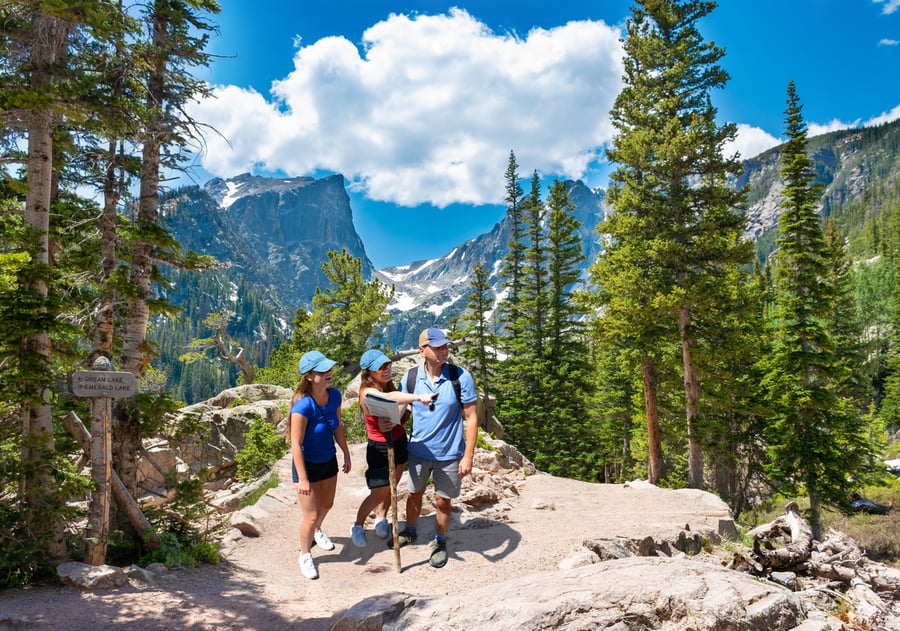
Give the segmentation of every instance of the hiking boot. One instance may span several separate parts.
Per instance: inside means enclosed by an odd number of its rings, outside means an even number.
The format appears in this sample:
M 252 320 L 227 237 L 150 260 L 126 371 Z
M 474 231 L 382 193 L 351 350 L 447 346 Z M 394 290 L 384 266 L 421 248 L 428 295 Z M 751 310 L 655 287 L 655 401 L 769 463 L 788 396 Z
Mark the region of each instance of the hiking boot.
M 330 538 L 320 529 L 315 531 L 314 536 L 314 540 L 317 545 L 324 550 L 329 551 L 334 549 L 334 544 Z
M 300 553 L 298 560 L 299 568 L 303 576 L 309 579 L 317 579 L 319 575 L 315 564 L 312 557 L 311 553 L 304 554 Z
M 399 547 L 403 547 L 416 541 L 417 533 L 412 531 L 411 531 L 406 527 L 398 533 L 398 537 Z M 393 537 L 389 536 L 386 542 L 388 548 L 393 548 Z
M 366 546 L 366 535 L 364 530 L 362 526 L 354 524 L 350 530 L 351 535 L 351 539 L 354 545 L 361 548 Z
M 387 519 L 382 519 L 375 524 L 375 530 L 376 536 L 382 539 L 386 539 L 391 536 L 392 527 L 390 523 Z
M 433 540 L 430 545 L 431 553 L 429 561 L 430 565 L 435 568 L 440 568 L 447 564 L 447 557 L 446 542 L 440 542 L 436 540 Z

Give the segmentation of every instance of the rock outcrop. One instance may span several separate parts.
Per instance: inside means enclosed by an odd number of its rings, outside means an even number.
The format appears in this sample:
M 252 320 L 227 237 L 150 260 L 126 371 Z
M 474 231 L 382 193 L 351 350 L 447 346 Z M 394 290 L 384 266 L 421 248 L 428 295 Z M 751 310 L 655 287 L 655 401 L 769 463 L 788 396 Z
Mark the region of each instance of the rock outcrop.
M 542 575 L 521 577 L 463 593 L 431 598 L 408 598 L 401 594 L 392 594 L 363 601 L 346 613 L 333 627 L 335 631 L 371 629 L 484 629 L 517 631 L 525 629 L 641 631 L 655 629 L 677 630 L 766 629 L 772 631 L 795 629 L 809 617 L 801 598 L 785 588 L 699 561 L 645 557 L 632 557 L 566 570 L 551 571 Z M 808 628 L 840 629 L 822 620 L 822 625 Z
M 286 388 L 264 384 L 250 384 L 229 389 L 206 401 L 183 408 L 168 421 L 173 439 L 149 439 L 145 441 L 143 454 L 139 461 L 138 483 L 145 493 L 140 499 L 144 504 L 160 504 L 172 498 L 175 483 L 206 468 L 205 490 L 221 494 L 212 501 L 224 512 L 233 510 L 238 502 L 234 502 L 235 489 L 236 455 L 245 443 L 245 434 L 256 419 L 263 419 L 279 431 L 284 431 L 292 391 Z

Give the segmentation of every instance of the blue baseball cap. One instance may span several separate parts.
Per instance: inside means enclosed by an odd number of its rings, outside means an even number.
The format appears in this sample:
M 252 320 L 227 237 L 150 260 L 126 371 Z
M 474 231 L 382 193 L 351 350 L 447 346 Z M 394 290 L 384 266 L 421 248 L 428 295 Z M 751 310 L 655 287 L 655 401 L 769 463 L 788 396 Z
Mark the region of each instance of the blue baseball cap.
M 419 346 L 422 347 L 426 346 L 437 347 L 441 347 L 449 344 L 449 340 L 445 336 L 444 332 L 440 329 L 436 328 L 427 328 L 421 332 L 419 339 Z
M 371 349 L 364 352 L 360 359 L 360 368 L 364 370 L 377 370 L 386 363 L 391 362 L 391 359 L 380 350 L 378 349 Z
M 337 362 L 333 361 L 317 350 L 312 350 L 303 355 L 299 361 L 298 368 L 300 374 L 305 374 L 311 371 L 322 372 L 326 372 L 334 367 Z

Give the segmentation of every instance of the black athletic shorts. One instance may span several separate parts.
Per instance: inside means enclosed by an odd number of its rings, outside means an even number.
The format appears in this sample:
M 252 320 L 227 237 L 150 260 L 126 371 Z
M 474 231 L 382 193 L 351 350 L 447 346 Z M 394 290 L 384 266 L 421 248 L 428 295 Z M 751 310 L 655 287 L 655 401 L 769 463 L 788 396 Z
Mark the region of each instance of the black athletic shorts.
M 313 463 L 306 460 L 305 466 L 308 479 L 310 483 L 321 481 L 337 475 L 338 469 L 337 459 L 336 456 L 324 463 Z M 300 480 L 295 465 L 292 459 L 292 479 L 295 484 Z
M 390 486 L 387 449 L 387 443 L 375 441 L 369 439 L 366 453 L 367 469 L 365 473 L 368 489 Z M 402 438 L 394 440 L 394 453 L 395 465 L 405 465 L 408 459 L 407 440 L 405 434 Z

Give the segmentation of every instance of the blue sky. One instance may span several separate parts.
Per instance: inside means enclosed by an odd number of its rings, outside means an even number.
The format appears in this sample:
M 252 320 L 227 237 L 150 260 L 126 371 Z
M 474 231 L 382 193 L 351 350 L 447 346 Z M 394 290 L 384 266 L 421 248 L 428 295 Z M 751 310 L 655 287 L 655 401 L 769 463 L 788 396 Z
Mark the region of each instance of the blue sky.
M 219 0 L 223 11 L 213 19 L 221 27 L 209 50 L 219 57 L 202 77 L 214 86 L 216 98 L 196 105 L 191 114 L 219 130 L 208 136 L 196 178 L 231 177 L 246 172 L 292 176 L 342 173 L 348 181 L 356 225 L 372 262 L 379 268 L 442 256 L 450 249 L 491 229 L 503 217 L 504 175 L 510 150 L 516 153 L 520 173 L 526 181 L 535 170 L 544 178 L 580 179 L 590 186 L 606 188 L 609 169 L 603 152 L 613 134 L 607 114 L 621 86 L 621 33 L 632 3 L 621 0 L 472 0 L 459 2 L 363 0 Z M 747 159 L 780 142 L 788 81 L 794 79 L 811 135 L 836 129 L 874 124 L 900 118 L 900 0 L 722 0 L 719 7 L 699 24 L 704 37 L 727 50 L 722 63 L 732 79 L 712 96 L 721 120 L 739 124 L 739 138 L 731 149 Z

